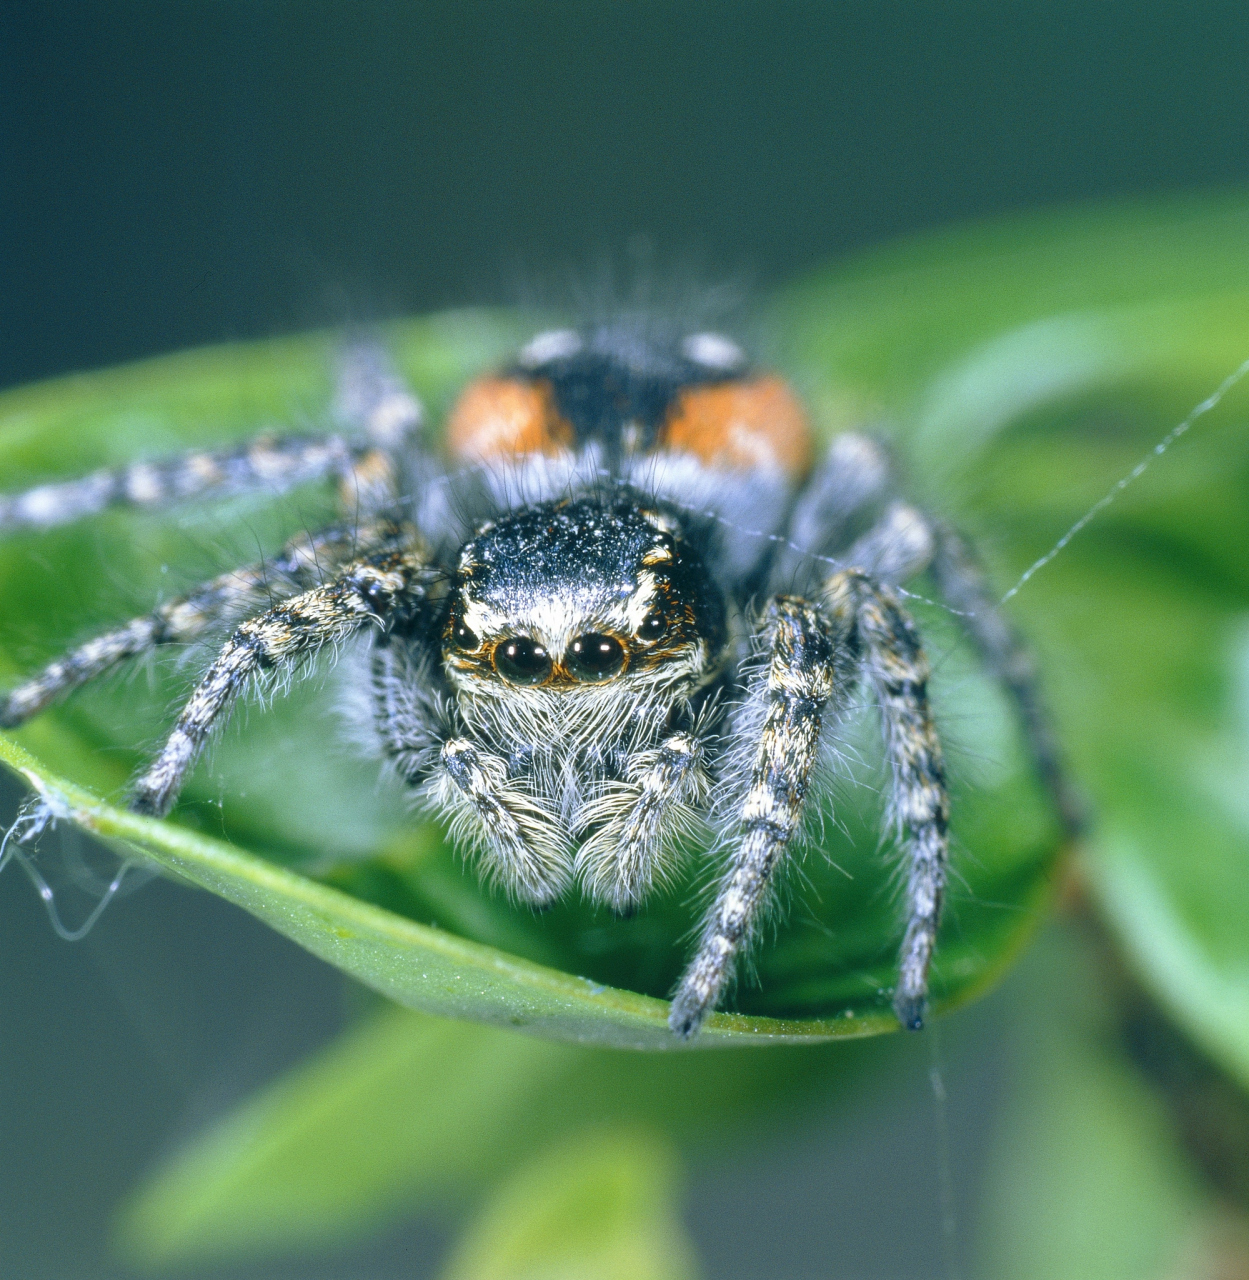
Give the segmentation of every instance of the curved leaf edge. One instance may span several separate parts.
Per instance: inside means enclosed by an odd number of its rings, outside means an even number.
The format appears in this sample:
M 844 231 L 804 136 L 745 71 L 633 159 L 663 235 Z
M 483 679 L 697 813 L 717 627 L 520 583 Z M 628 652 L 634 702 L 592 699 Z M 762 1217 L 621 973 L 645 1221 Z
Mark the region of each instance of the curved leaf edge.
M 0 762 L 31 786 L 57 821 L 68 821 L 111 846 L 121 857 L 150 865 L 240 906 L 307 950 L 399 1004 L 427 1013 L 519 1029 L 554 1039 L 642 1050 L 661 1050 L 813 1043 L 890 1033 L 900 1029 L 892 1013 L 791 1020 L 716 1012 L 692 1042 L 679 1041 L 667 1028 L 668 1002 L 540 965 L 387 911 L 203 834 L 113 807 L 86 789 L 53 774 L 12 739 L 0 733 Z M 1029 941 L 1059 877 L 1051 875 L 1031 916 L 1034 926 L 1016 932 L 1015 941 L 981 977 L 951 1000 L 938 1002 L 933 1012 L 940 1015 L 971 1001 L 993 986 Z M 386 961 L 401 958 L 403 970 L 389 973 Z M 422 967 L 420 982 L 412 982 L 417 965 Z

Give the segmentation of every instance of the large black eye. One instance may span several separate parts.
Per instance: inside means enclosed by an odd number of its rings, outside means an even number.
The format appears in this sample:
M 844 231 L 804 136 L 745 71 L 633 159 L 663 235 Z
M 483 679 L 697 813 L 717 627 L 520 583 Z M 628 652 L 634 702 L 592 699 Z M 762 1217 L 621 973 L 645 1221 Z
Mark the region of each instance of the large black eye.
M 466 651 L 475 650 L 479 644 L 478 636 L 461 622 L 453 628 L 452 638 L 455 645 L 458 649 Z
M 494 664 L 499 674 L 510 683 L 521 685 L 537 685 L 546 680 L 551 673 L 552 662 L 545 648 L 538 642 L 527 637 L 518 637 L 500 643 L 494 650 Z
M 577 678 L 587 681 L 604 681 L 618 674 L 624 665 L 625 654 L 622 645 L 615 638 L 599 633 L 589 633 L 573 640 L 569 647 L 565 664 Z

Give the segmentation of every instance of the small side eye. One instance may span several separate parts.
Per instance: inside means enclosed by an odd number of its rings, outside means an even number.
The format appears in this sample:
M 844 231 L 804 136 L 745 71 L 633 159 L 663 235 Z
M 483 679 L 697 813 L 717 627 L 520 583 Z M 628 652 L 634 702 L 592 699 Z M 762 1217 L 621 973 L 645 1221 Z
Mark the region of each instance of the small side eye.
M 662 614 L 653 611 L 644 617 L 638 629 L 638 637 L 645 641 L 655 641 L 662 637 L 666 630 L 666 621 Z
M 527 637 L 517 637 L 502 642 L 496 646 L 494 653 L 494 665 L 499 674 L 511 684 L 529 686 L 541 684 L 551 675 L 552 662 L 548 653 L 540 643 Z
M 476 634 L 461 622 L 454 627 L 452 635 L 453 644 L 459 649 L 466 651 L 475 650 L 479 645 L 479 640 Z
M 625 654 L 622 644 L 613 637 L 599 633 L 589 633 L 573 640 L 569 647 L 565 661 L 568 668 L 574 676 L 583 681 L 598 682 L 610 679 L 619 673 L 624 666 Z

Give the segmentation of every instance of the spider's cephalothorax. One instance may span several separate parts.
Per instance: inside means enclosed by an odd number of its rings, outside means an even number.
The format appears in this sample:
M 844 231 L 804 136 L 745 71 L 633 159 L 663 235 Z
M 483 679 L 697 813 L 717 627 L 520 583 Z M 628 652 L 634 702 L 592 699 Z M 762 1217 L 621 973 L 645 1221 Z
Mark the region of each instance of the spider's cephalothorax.
M 724 597 L 680 523 L 628 489 L 610 495 L 542 502 L 484 525 L 461 550 L 450 586 L 448 614 L 442 629 L 442 663 L 466 737 L 441 749 L 452 785 L 439 791 L 470 837 L 476 834 L 491 873 L 520 897 L 541 905 L 560 895 L 576 873 L 589 895 L 622 911 L 637 904 L 666 869 L 673 835 L 688 819 L 686 801 L 703 789 L 702 763 L 688 735 L 708 688 L 725 667 L 727 633 Z M 631 816 L 629 781 L 669 738 L 690 743 L 685 775 L 665 801 L 673 808 L 673 833 L 655 823 L 630 837 L 622 825 Z M 476 779 L 492 767 L 500 780 L 488 799 Z M 514 813 L 514 844 L 505 844 L 498 834 L 508 823 Z
M 342 362 L 335 434 L 260 439 L 238 448 L 134 465 L 0 499 L 0 527 L 56 525 L 118 503 L 148 508 L 192 496 L 336 477 L 350 520 L 292 541 L 275 561 L 234 570 L 76 649 L 0 699 L 0 727 L 21 723 L 66 691 L 160 645 L 198 640 L 224 619 L 235 624 L 131 797 L 140 813 L 167 814 L 208 734 L 252 683 L 291 671 L 320 649 L 359 638 L 376 744 L 420 802 L 443 814 L 488 875 L 518 899 L 540 906 L 575 888 L 621 912 L 633 909 L 671 870 L 680 847 L 699 831 L 723 865 L 698 944 L 673 1000 L 670 1022 L 677 1035 L 692 1035 L 720 1000 L 817 795 L 820 764 L 861 685 L 878 709 L 892 781 L 891 811 L 906 839 L 906 923 L 893 1006 L 904 1026 L 921 1026 L 946 874 L 948 805 L 941 749 L 927 703 L 928 662 L 894 585 L 928 567 L 1019 706 L 1037 764 L 1070 826 L 1078 819 L 1035 697 L 1025 653 L 989 603 L 980 573 L 955 534 L 896 499 L 885 453 L 866 436 L 839 435 L 818 462 L 804 409 L 783 379 L 752 369 L 736 344 L 718 334 L 663 335 L 634 323 L 538 334 L 504 370 L 471 383 L 452 410 L 438 445 L 420 440 L 421 408 L 374 347 L 351 348 Z
M 546 502 L 486 526 L 461 550 L 451 588 L 449 617 L 444 630 L 444 666 L 469 718 L 493 720 L 504 739 L 513 736 L 504 726 L 531 716 L 558 718 L 562 733 L 546 742 L 590 752 L 592 744 L 623 739 L 638 729 L 621 690 L 637 705 L 664 704 L 702 688 L 721 666 L 726 637 L 724 600 L 697 551 L 681 533 L 680 524 L 626 493 L 610 501 L 587 499 Z

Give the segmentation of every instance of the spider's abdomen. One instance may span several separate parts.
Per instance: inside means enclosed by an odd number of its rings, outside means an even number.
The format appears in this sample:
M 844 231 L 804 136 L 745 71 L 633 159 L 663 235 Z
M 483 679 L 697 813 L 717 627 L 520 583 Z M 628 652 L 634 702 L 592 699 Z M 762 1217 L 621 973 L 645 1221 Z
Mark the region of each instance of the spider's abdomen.
M 813 459 L 812 437 L 804 410 L 786 383 L 777 376 L 764 376 L 684 389 L 675 397 L 656 442 L 660 451 L 690 454 L 714 470 L 738 472 L 779 471 L 795 483 L 807 478 Z
M 814 455 L 810 428 L 801 404 L 783 379 L 750 371 L 740 350 L 725 337 L 697 333 L 674 345 L 645 338 L 620 325 L 583 334 L 564 329 L 541 334 L 524 348 L 514 365 L 502 374 L 479 379 L 466 389 L 450 416 L 446 433 L 447 449 L 456 460 L 478 463 L 512 463 L 534 455 L 558 458 L 597 446 L 608 466 L 618 466 L 642 455 L 684 455 L 715 472 L 779 474 L 791 485 L 804 480 Z

